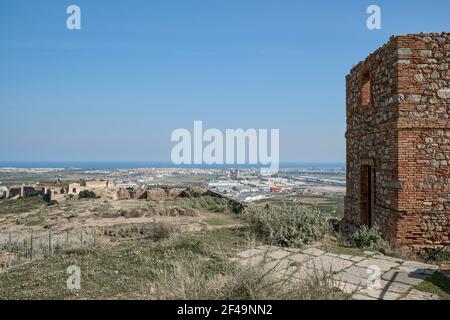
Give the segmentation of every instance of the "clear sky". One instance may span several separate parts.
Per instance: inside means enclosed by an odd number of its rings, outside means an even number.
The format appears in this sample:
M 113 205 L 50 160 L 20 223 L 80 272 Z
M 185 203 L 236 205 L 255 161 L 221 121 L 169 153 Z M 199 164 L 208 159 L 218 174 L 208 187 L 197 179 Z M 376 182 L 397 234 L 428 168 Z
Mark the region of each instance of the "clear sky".
M 280 128 L 280 161 L 345 161 L 345 77 L 351 67 L 389 39 L 392 34 L 450 31 L 450 0 L 413 1 L 374 1 L 228 0 L 96 0 L 46 1 L 0 0 L 0 160 L 113 161 L 168 161 L 173 144 L 169 136 L 176 127 L 192 129 L 194 120 L 202 120 L 205 128 Z M 380 5 L 382 12 L 382 30 L 368 30 L 366 26 L 367 8 L 371 4 Z M 67 8 L 71 3 L 81 6 L 81 30 L 66 29 Z

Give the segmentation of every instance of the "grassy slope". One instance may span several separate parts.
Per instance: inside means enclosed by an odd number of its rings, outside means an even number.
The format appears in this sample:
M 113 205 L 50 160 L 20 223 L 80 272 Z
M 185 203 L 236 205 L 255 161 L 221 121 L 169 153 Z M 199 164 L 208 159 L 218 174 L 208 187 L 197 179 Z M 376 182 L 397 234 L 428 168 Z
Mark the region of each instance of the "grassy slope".
M 232 273 L 234 265 L 230 263 L 228 258 L 232 256 L 237 249 L 246 245 L 246 235 L 238 229 L 222 229 L 209 232 L 177 235 L 171 239 L 160 242 L 144 241 L 126 241 L 107 248 L 103 247 L 87 248 L 64 252 L 45 260 L 36 261 L 30 264 L 17 268 L 6 273 L 0 274 L 0 299 L 126 299 L 146 299 L 155 298 L 152 288 L 155 281 L 165 273 L 174 268 L 177 263 L 196 264 L 206 277 L 212 277 L 222 273 Z M 67 275 L 65 270 L 72 265 L 78 265 L 81 269 L 81 290 L 76 292 L 69 292 L 66 288 Z
M 440 272 L 435 272 L 432 277 L 428 279 L 416 286 L 416 290 L 417 289 L 421 291 L 428 292 L 435 294 L 446 300 L 450 300 L 450 278 L 446 277 Z
M 45 203 L 40 195 L 35 197 L 17 199 L 13 200 L 14 199 L 3 200 L 5 201 L 0 202 L 0 215 L 15 214 L 20 214 L 24 213 L 43 207 Z

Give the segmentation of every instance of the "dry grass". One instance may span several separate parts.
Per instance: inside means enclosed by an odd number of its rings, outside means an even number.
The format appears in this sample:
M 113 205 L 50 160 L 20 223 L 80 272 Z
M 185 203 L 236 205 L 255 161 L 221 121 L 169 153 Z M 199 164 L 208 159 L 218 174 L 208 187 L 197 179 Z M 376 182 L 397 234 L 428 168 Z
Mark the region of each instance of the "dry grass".
M 157 299 L 169 300 L 203 300 L 207 299 L 222 300 L 334 300 L 349 299 L 352 294 L 346 294 L 339 290 L 337 281 L 333 279 L 333 273 L 320 270 L 315 270 L 306 280 L 299 280 L 291 276 L 279 277 L 274 270 L 267 271 L 260 265 L 249 267 L 234 266 L 233 272 L 215 275 L 209 279 L 202 271 L 200 266 L 195 263 L 190 265 L 179 264 L 169 272 L 165 270 L 160 276 L 154 286 Z
M 48 258 L 15 268 L 5 273 L 0 273 L 0 299 L 228 299 L 343 299 L 347 296 L 336 290 L 329 273 L 320 273 L 303 282 L 291 282 L 286 279 L 280 279 L 259 267 L 249 268 L 240 266 L 231 260 L 240 251 L 250 246 L 254 239 L 248 238 L 248 234 L 244 228 L 236 228 L 184 234 L 168 234 L 161 232 L 164 236 L 141 240 L 124 240 L 112 244 L 63 250 Z M 82 272 L 81 291 L 69 291 L 64 287 L 67 279 L 66 268 L 71 265 L 78 265 Z

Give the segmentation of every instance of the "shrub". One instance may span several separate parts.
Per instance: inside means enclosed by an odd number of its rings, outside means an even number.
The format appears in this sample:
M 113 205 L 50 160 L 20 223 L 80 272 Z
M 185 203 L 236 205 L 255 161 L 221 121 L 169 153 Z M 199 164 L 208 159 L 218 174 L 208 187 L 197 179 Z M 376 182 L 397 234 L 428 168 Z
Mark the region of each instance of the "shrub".
M 133 208 L 128 210 L 124 209 L 121 209 L 120 212 L 120 216 L 127 218 L 134 218 L 143 217 L 145 214 L 143 209 L 139 208 Z
M 329 217 L 323 212 L 314 207 L 294 205 L 296 206 L 283 207 L 253 208 L 248 219 L 250 228 L 256 235 L 260 237 L 266 242 L 270 244 L 288 247 L 296 247 L 306 245 L 322 239 L 330 230 L 330 226 L 327 219 Z
M 79 198 L 82 199 L 93 199 L 97 198 L 97 196 L 95 192 L 87 190 L 84 190 L 79 193 Z
M 352 234 L 352 238 L 355 244 L 359 248 L 368 249 L 378 251 L 385 253 L 389 250 L 389 246 L 385 240 L 383 239 L 378 227 L 374 227 L 370 228 L 366 225 L 362 225 L 357 231 Z
M 50 200 L 47 204 L 47 206 L 51 206 L 59 204 L 58 203 L 58 201 L 54 200 Z
M 170 238 L 170 237 L 174 232 L 174 230 L 169 224 L 160 222 L 155 222 L 157 223 L 152 224 L 146 233 L 146 238 L 150 239 L 154 241 L 158 241 Z
M 450 249 L 448 248 L 443 248 L 439 249 L 433 249 L 428 252 L 421 257 L 427 262 L 434 262 L 432 263 L 441 262 L 450 262 Z
M 205 196 L 191 197 L 181 197 L 176 199 L 175 203 L 187 208 L 198 209 L 205 209 L 209 211 L 216 212 L 230 212 L 239 213 L 239 208 L 234 204 L 230 201 L 224 198 L 216 197 L 217 196 L 203 195 Z

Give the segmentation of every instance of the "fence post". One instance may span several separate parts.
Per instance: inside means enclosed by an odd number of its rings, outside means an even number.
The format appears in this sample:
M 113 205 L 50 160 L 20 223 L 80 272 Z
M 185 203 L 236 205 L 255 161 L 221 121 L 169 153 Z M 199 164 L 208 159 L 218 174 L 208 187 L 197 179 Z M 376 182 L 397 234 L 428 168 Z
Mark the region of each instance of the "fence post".
M 51 232 L 49 232 L 48 237 L 48 250 L 50 256 L 52 253 L 52 243 Z
M 93 236 L 93 241 L 95 247 L 96 244 L 96 228 L 94 227 L 92 228 Z
M 31 234 L 30 237 L 30 260 L 33 260 L 33 234 Z
M 11 232 L 9 232 L 8 243 L 8 254 L 9 252 L 8 259 L 8 267 L 11 267 L 11 259 L 12 243 L 12 237 Z
M 69 243 L 69 230 L 66 230 L 66 245 L 70 244 Z
M 81 245 L 83 245 L 83 230 L 81 229 L 80 233 L 80 237 Z

